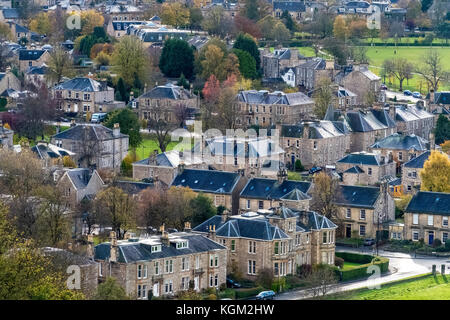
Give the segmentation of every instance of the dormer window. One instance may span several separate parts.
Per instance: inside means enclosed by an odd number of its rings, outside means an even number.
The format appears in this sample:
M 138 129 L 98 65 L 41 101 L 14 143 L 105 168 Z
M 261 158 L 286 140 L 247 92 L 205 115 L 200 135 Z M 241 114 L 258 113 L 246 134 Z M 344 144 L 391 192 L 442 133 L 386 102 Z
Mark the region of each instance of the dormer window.
M 176 247 L 178 249 L 188 248 L 188 241 L 184 241 L 180 242 L 177 242 Z
M 151 247 L 151 251 L 152 253 L 157 252 L 161 252 L 161 245 L 154 245 L 152 246 Z

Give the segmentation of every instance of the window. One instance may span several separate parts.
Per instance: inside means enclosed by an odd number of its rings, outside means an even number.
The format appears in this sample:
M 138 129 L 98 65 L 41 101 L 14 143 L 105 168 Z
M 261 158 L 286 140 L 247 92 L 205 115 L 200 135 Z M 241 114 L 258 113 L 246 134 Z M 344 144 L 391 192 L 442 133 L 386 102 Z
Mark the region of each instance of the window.
M 398 154 L 398 158 L 401 162 L 403 159 L 403 157 L 402 152 L 399 152 Z
M 184 290 L 188 290 L 189 288 L 189 277 L 182 277 L 181 285 L 181 289 Z
M 413 231 L 412 234 L 412 240 L 414 241 L 418 241 L 419 239 L 419 232 L 417 231 Z
M 137 288 L 137 298 L 140 299 L 147 299 L 147 286 L 145 285 L 138 285 Z
M 327 233 L 325 230 L 323 233 L 323 244 L 326 244 L 327 242 Z
M 444 243 L 445 244 L 448 239 L 448 233 L 447 232 L 443 232 L 442 239 L 442 243 Z
M 166 260 L 165 263 L 165 272 L 168 273 L 173 273 L 173 260 Z
M 160 262 L 156 261 L 154 263 L 154 269 L 155 271 L 154 270 L 155 275 L 159 275 L 159 263 Z
M 274 274 L 276 277 L 279 273 L 279 263 L 274 263 Z
M 231 240 L 231 251 L 234 252 L 235 252 L 235 240 Z
M 138 265 L 137 274 L 137 278 L 140 279 L 142 278 L 142 267 L 143 267 L 142 265 Z
M 301 243 L 301 236 L 302 235 L 298 234 L 297 233 L 295 243 L 296 245 L 300 245 Z
M 214 255 L 210 255 L 210 267 L 218 267 L 218 255 L 216 254 Z
M 256 261 L 254 260 L 248 260 L 248 274 L 253 275 L 257 274 L 256 273 Z
M 431 226 L 433 225 L 433 216 L 432 215 L 428 215 L 428 225 Z
M 99 263 L 98 267 L 100 268 L 98 268 L 99 276 L 103 276 L 102 269 L 102 263 Z
M 413 224 L 418 224 L 418 220 L 419 216 L 418 214 L 413 214 Z
M 185 257 L 183 257 L 182 260 L 181 269 L 182 271 L 186 271 L 189 270 L 189 258 Z
M 256 241 L 249 241 L 248 246 L 248 253 L 250 253 L 255 254 L 256 252 Z
M 443 217 L 442 224 L 444 227 L 448 227 L 448 217 Z
M 173 291 L 173 281 L 171 280 L 167 281 L 166 280 L 164 285 L 165 287 L 165 291 L 166 295 L 168 293 L 172 293 Z
M 247 200 L 247 209 L 250 209 L 250 200 Z
M 274 245 L 274 254 L 279 254 L 279 242 L 275 242 Z
M 366 218 L 366 213 L 364 209 L 361 209 L 360 212 L 360 218 L 361 220 L 365 220 Z
M 212 276 L 214 275 L 210 275 L 210 287 L 218 287 L 218 275 Z
M 361 236 L 365 236 L 366 232 L 366 228 L 365 225 L 360 225 L 359 235 Z
M 314 150 L 317 150 L 317 141 L 314 141 L 313 146 Z
M 263 201 L 259 201 L 259 206 L 258 204 L 259 209 L 264 209 L 264 202 Z
M 352 209 L 348 208 L 346 210 L 346 217 L 347 219 L 351 219 L 351 210 Z
M 368 170 L 368 175 L 371 176 L 372 174 L 372 168 L 369 167 Z

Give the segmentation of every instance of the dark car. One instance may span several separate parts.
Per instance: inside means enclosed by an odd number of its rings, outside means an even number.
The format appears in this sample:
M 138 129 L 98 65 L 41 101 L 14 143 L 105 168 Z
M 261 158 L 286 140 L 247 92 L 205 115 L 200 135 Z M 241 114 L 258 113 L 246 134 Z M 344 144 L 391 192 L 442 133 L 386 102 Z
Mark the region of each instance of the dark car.
M 402 93 L 407 96 L 411 96 L 412 94 L 413 93 L 409 90 L 406 90 Z
M 273 300 L 274 296 L 275 296 L 275 292 L 271 290 L 267 291 L 263 291 L 259 293 L 256 297 L 257 300 Z
M 385 84 L 381 84 L 380 88 L 382 89 L 380 90 L 388 90 L 388 88 Z
M 174 233 L 178 232 L 178 230 L 174 228 L 168 228 L 167 231 L 169 233 Z
M 314 174 L 323 170 L 322 169 L 321 167 L 314 167 L 309 170 L 309 174 Z
M 235 281 L 230 278 L 226 278 L 227 287 L 230 288 L 241 288 L 241 284 L 239 284 L 239 283 Z
M 364 245 L 366 246 L 370 246 L 375 244 L 375 239 L 371 238 L 366 239 L 364 241 Z

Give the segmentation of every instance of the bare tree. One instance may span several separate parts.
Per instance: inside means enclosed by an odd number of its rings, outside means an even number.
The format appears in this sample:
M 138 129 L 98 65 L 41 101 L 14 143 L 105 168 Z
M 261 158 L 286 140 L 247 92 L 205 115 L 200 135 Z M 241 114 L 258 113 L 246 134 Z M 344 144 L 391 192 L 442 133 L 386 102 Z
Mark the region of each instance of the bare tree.
M 429 89 L 433 89 L 435 92 L 438 90 L 440 83 L 444 81 L 448 81 L 449 77 L 449 72 L 444 69 L 442 62 L 442 58 L 440 54 L 437 50 L 431 49 L 424 55 L 423 60 L 423 64 L 416 70 L 425 80 L 428 83 Z
M 154 133 L 155 133 L 158 144 L 162 152 L 166 152 L 165 151 L 169 142 L 169 133 L 173 130 L 177 128 L 176 124 L 172 123 L 170 120 L 170 116 L 166 110 L 161 106 L 157 106 L 153 108 L 153 116 L 149 120 L 148 125 L 149 123 L 149 130 Z
M 319 79 L 317 88 L 314 93 L 313 96 L 315 103 L 314 113 L 318 119 L 323 119 L 330 104 L 332 105 L 334 103 L 335 97 L 332 86 L 332 82 L 328 77 L 324 77 Z
M 336 203 L 337 199 L 339 199 L 339 184 L 337 180 L 332 178 L 324 172 L 320 172 L 314 176 L 314 187 L 312 193 L 312 201 L 311 208 L 334 222 L 339 224 L 341 220 Z
M 314 269 L 305 279 L 305 281 L 308 286 L 307 292 L 314 298 L 316 298 L 320 296 L 324 296 L 336 287 L 338 281 L 335 272 L 332 268 L 327 265 L 317 265 Z
M 91 130 L 93 130 L 88 126 L 82 126 L 83 134 L 82 132 L 83 137 L 77 151 L 79 166 L 83 167 L 92 168 L 96 168 L 96 160 L 99 155 L 101 150 L 100 141 L 96 137 Z
M 63 76 L 70 76 L 72 73 L 72 66 L 73 64 L 71 56 L 61 48 L 57 46 L 50 54 L 50 58 L 48 62 L 49 71 L 48 74 L 49 79 L 57 83 L 58 83 L 62 80 Z
M 403 89 L 403 81 L 411 78 L 414 66 L 407 59 L 403 58 L 396 58 L 391 61 L 391 62 L 386 64 L 386 66 L 391 66 L 390 73 L 393 76 L 398 79 L 399 83 L 399 90 L 402 91 Z
M 179 127 L 183 127 L 183 126 L 185 122 L 189 117 L 190 116 L 190 112 L 189 108 L 186 104 L 182 103 L 177 103 L 174 108 L 174 114 L 179 124 Z

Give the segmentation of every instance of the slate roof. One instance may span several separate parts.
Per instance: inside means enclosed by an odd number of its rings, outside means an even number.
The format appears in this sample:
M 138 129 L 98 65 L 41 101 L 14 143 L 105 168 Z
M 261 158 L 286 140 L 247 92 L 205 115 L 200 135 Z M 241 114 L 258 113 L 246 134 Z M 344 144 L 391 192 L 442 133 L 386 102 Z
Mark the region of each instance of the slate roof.
M 450 193 L 430 192 L 420 191 L 415 194 L 409 203 L 405 211 L 413 213 L 424 213 L 440 215 L 450 216 Z
M 443 91 L 439 92 L 436 92 L 434 96 L 434 101 L 432 101 L 432 103 L 450 105 L 450 91 Z M 426 99 L 430 99 L 430 94 L 428 93 L 426 97 Z
M 429 157 L 431 153 L 430 151 L 427 151 L 414 158 L 403 164 L 404 167 L 413 168 L 423 168 L 425 161 L 428 160 Z
M 131 263 L 139 261 L 150 261 L 156 259 L 166 258 L 192 254 L 217 250 L 222 250 L 227 248 L 213 241 L 202 235 L 181 232 L 169 234 L 169 240 L 188 240 L 188 248 L 177 249 L 175 245 L 172 243 L 168 246 L 162 243 L 161 252 L 151 252 L 151 246 L 157 244 L 161 244 L 159 237 L 152 237 L 148 239 L 142 239 L 136 242 L 130 241 L 118 241 L 118 262 L 125 263 Z M 110 242 L 105 242 L 94 247 L 94 259 L 99 260 L 107 260 L 110 256 Z
M 341 136 L 349 133 L 347 128 L 341 123 L 336 121 L 320 120 L 322 121 L 309 122 L 309 139 L 317 139 L 328 138 L 332 137 Z M 301 123 L 296 125 L 282 125 L 281 132 L 281 137 L 303 138 L 303 130 L 305 123 Z
M 182 159 L 183 163 L 187 166 L 195 164 L 201 164 L 203 161 L 200 155 L 188 152 L 183 152 L 183 159 L 180 158 L 180 151 L 173 150 L 167 151 L 156 155 L 156 166 L 163 166 L 175 168 L 180 164 Z M 133 163 L 140 165 L 150 165 L 150 158 L 146 158 Z
M 309 104 L 314 103 L 313 100 L 306 95 L 300 92 L 290 93 L 286 93 L 279 91 L 269 92 L 265 90 L 255 91 L 257 90 L 248 90 L 239 92 L 238 97 L 238 101 L 247 103 L 252 104 L 280 105 L 292 105 Z
M 240 178 L 240 174 L 238 173 L 211 170 L 189 169 L 184 169 L 183 172 L 179 173 L 174 179 L 171 186 L 177 186 L 188 187 L 197 192 L 203 192 L 225 194 L 231 194 Z
M 23 61 L 26 60 L 37 60 L 44 54 L 45 50 L 32 50 L 22 49 L 20 50 L 19 51 L 19 60 Z
M 395 133 L 382 139 L 373 144 L 370 148 L 379 149 L 384 149 L 405 150 L 409 150 L 413 149 L 417 151 L 425 151 L 429 149 L 429 142 L 423 138 L 415 135 L 414 134 L 410 135 L 402 135 L 398 133 Z
M 310 59 L 302 64 L 301 64 L 296 68 L 303 68 L 317 70 L 324 70 L 326 67 L 326 63 L 325 59 L 316 57 L 311 59 Z
M 16 8 L 4 8 L 6 9 L 2 9 L 3 17 L 6 19 L 19 19 L 19 13 Z
M 167 85 L 158 86 L 143 94 L 138 98 L 163 99 L 169 99 L 178 100 L 191 99 L 196 96 L 192 94 L 187 90 L 182 87 L 171 84 L 165 84 Z
M 368 2 L 364 1 L 350 1 L 345 4 L 346 7 L 353 8 L 369 8 L 370 6 L 370 4 Z
M 348 124 L 352 131 L 357 132 L 366 132 L 383 129 L 389 127 L 379 120 L 370 110 L 366 112 L 359 110 L 357 111 L 349 111 L 345 114 L 345 118 Z M 393 121 L 389 121 L 390 125 L 394 123 Z M 387 114 L 386 117 L 390 117 Z
M 409 107 L 401 106 L 396 106 L 396 115 L 395 120 L 398 121 L 414 121 L 419 119 L 423 119 L 435 117 L 433 115 L 422 108 L 420 108 L 416 106 L 407 106 Z
M 240 193 L 240 197 L 246 198 L 265 199 L 281 199 L 291 193 L 295 189 L 296 189 L 306 195 L 311 187 L 311 182 L 297 181 L 289 180 L 285 180 L 280 184 L 277 179 L 253 178 L 248 181 L 246 185 Z
M 47 72 L 48 68 L 44 65 L 42 66 L 31 66 L 27 68 L 26 74 L 31 75 L 45 75 Z
M 363 171 L 359 166 L 354 166 L 350 168 L 345 171 L 344 172 L 344 173 L 348 173 L 357 174 L 364 173 L 364 169 Z
M 96 140 L 100 141 L 118 138 L 129 137 L 121 133 L 120 133 L 119 137 L 114 137 L 113 130 L 104 126 L 100 124 L 78 124 L 66 130 L 52 136 L 52 139 L 66 139 L 82 141 L 86 140 L 90 141 L 92 140 Z
M 372 109 L 371 111 L 376 118 L 376 119 L 382 123 L 387 127 L 392 128 L 396 126 L 394 119 L 393 120 L 389 114 L 389 111 L 384 108 L 382 109 Z
M 311 199 L 312 198 L 305 193 L 296 188 L 294 188 L 294 189 L 285 195 L 280 198 L 281 199 L 283 200 L 298 201 Z
M 55 90 L 69 90 L 87 92 L 93 92 L 106 91 L 111 88 L 97 81 L 90 78 L 84 77 L 77 77 L 70 80 L 64 82 L 55 86 Z
M 132 195 L 137 194 L 146 189 L 154 186 L 154 184 L 152 183 L 148 183 L 132 181 L 115 181 L 114 186 L 119 188 L 123 190 L 126 193 Z
M 141 25 L 147 23 L 144 21 L 112 21 L 112 24 L 114 31 L 125 31 L 129 26 L 133 24 L 136 25 Z
M 360 186 L 341 185 L 339 188 L 336 204 L 341 205 L 355 207 L 373 209 L 380 193 L 380 189 L 378 187 Z
M 77 168 L 73 169 L 70 169 L 66 171 L 67 174 L 70 179 L 73 183 L 77 190 L 84 189 L 88 184 L 92 175 L 89 169 L 81 168 Z
M 304 2 L 296 1 L 273 1 L 273 10 L 280 10 L 285 11 L 285 10 L 289 11 L 300 12 L 304 12 L 306 11 Z
M 352 164 L 369 165 L 373 165 L 380 166 L 380 163 L 376 155 L 372 153 L 362 152 L 356 152 L 347 155 L 341 159 L 336 162 L 341 163 L 348 163 Z
M 31 150 L 38 155 L 38 157 L 42 159 L 55 158 L 74 155 L 75 153 L 52 144 L 42 143 L 38 143 L 38 144 L 32 147 Z
M 16 30 L 15 28 L 16 33 L 28 33 L 29 31 L 29 29 L 21 25 L 17 24 L 16 25 Z

